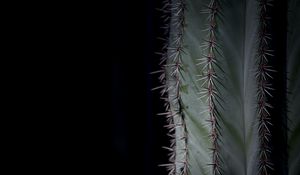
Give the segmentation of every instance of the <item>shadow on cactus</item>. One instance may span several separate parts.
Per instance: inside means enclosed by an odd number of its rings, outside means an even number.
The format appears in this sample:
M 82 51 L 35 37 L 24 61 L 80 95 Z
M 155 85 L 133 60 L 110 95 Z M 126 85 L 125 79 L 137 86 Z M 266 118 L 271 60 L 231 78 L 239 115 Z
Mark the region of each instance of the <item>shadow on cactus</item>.
M 170 175 L 278 175 L 300 175 L 300 109 L 300 43 L 298 32 L 300 28 L 300 1 L 290 0 L 286 2 L 279 0 L 165 0 L 161 10 L 165 25 L 166 36 L 163 40 L 165 44 L 160 54 L 162 54 L 160 76 L 161 86 L 153 89 L 159 89 L 165 104 L 166 111 L 160 114 L 166 117 L 168 122 L 166 126 L 169 130 L 170 146 L 163 147 L 170 151 L 169 162 L 159 165 L 167 168 Z

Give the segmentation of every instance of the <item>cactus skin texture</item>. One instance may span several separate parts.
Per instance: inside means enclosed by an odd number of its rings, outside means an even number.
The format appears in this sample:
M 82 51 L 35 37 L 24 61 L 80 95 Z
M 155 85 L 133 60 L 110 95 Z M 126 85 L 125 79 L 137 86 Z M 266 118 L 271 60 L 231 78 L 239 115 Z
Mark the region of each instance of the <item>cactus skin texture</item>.
M 168 119 L 165 127 L 169 129 L 170 145 L 163 148 L 170 151 L 169 162 L 159 165 L 167 168 L 170 175 L 300 175 L 300 55 L 300 40 L 298 32 L 300 28 L 300 0 L 289 0 L 285 2 L 278 0 L 164 0 L 161 10 L 166 38 L 162 38 L 165 44 L 161 51 L 161 70 L 157 71 L 162 85 L 155 88 L 160 90 L 161 97 L 165 102 L 165 111 L 160 114 Z

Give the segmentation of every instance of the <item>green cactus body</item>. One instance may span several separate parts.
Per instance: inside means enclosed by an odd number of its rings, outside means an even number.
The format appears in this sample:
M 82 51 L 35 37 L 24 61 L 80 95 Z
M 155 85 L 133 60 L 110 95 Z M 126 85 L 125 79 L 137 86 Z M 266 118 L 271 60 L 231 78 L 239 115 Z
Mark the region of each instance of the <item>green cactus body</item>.
M 286 56 L 282 56 L 279 45 L 273 44 L 279 41 L 281 34 L 275 29 L 277 24 L 273 18 L 282 1 L 256 0 L 166 0 L 162 11 L 165 12 L 166 31 L 169 37 L 165 39 L 165 45 L 162 50 L 161 77 L 162 87 L 161 94 L 166 103 L 166 112 L 161 114 L 167 117 L 171 145 L 165 148 L 170 151 L 170 162 L 160 166 L 166 166 L 170 175 L 258 175 L 279 174 L 300 175 L 300 119 L 299 115 L 300 97 L 300 44 L 297 33 L 300 29 L 300 22 L 299 1 L 291 0 L 287 1 L 287 12 L 288 31 L 281 36 L 286 36 L 286 44 L 283 43 Z M 287 161 L 275 160 L 280 148 L 284 148 L 289 156 Z M 287 135 L 287 139 L 281 142 L 287 142 L 288 146 L 277 146 L 274 137 Z M 279 126 L 283 132 L 275 132 Z M 283 153 L 279 156 L 284 160 L 285 155 Z M 284 96 L 285 100 L 277 101 Z M 285 126 L 284 121 L 289 121 Z M 278 121 L 282 121 L 282 127 Z

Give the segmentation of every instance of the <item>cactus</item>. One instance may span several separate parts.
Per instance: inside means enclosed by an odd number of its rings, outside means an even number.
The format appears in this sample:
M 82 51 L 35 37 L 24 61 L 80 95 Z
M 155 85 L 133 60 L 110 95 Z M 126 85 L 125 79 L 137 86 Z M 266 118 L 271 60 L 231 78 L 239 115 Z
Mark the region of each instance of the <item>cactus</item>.
M 168 122 L 166 126 L 169 130 L 170 146 L 163 147 L 170 151 L 169 162 L 159 165 L 167 168 L 169 175 L 263 175 L 279 174 L 300 175 L 300 119 L 299 115 L 300 99 L 300 43 L 297 33 L 300 29 L 300 1 L 292 0 L 285 2 L 277 0 L 165 0 L 162 9 L 165 26 L 166 36 L 163 40 L 165 44 L 161 52 L 161 70 L 157 71 L 162 85 L 153 89 L 160 89 L 161 97 L 165 102 L 166 111 L 160 114 L 166 117 Z

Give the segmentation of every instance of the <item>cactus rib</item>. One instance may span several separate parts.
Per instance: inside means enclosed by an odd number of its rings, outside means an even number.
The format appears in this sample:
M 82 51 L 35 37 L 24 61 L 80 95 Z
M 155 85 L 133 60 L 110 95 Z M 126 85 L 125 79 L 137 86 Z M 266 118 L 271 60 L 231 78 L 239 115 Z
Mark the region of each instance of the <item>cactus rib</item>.
M 208 104 L 209 117 L 208 121 L 211 127 L 210 136 L 212 146 L 210 149 L 212 152 L 212 162 L 208 164 L 211 165 L 212 169 L 213 175 L 221 174 L 222 170 L 220 164 L 221 159 L 219 151 L 219 141 L 220 141 L 218 125 L 218 117 L 220 117 L 217 111 L 216 106 L 217 98 L 219 98 L 218 91 L 215 85 L 218 77 L 216 73 L 215 69 L 218 64 L 216 57 L 218 50 L 216 33 L 217 25 L 217 17 L 219 13 L 219 4 L 218 0 L 211 0 L 209 4 L 203 12 L 209 15 L 208 18 L 208 29 L 205 31 L 208 31 L 208 35 L 203 44 L 203 54 L 204 52 L 203 58 L 197 60 L 201 61 L 197 64 L 203 66 L 202 71 L 202 78 L 203 82 L 201 86 L 204 89 L 199 93 L 203 95 L 200 98 L 206 97 L 206 101 Z
M 271 135 L 270 129 L 268 128 L 272 125 L 271 122 L 271 118 L 269 110 L 273 106 L 267 101 L 272 95 L 270 91 L 273 89 L 269 80 L 272 78 L 271 73 L 274 72 L 273 68 L 269 64 L 269 59 L 272 55 L 269 44 L 270 36 L 267 32 L 268 32 L 268 19 L 267 10 L 271 5 L 269 0 L 259 0 L 259 23 L 258 36 L 259 42 L 258 40 L 257 63 L 257 69 L 256 73 L 257 87 L 258 113 L 258 117 L 259 125 L 258 127 L 260 147 L 259 152 L 259 169 L 258 171 L 259 175 L 269 175 L 272 169 L 272 164 L 270 160 L 270 153 L 271 151 L 268 145 Z
M 160 114 L 166 116 L 168 124 L 164 126 L 169 130 L 168 135 L 171 139 L 170 147 L 163 147 L 169 151 L 170 151 L 169 158 L 169 163 L 160 165 L 166 167 L 170 175 L 187 175 L 188 169 L 187 136 L 187 130 L 182 111 L 182 106 L 180 94 L 181 81 L 180 80 L 180 72 L 182 68 L 183 40 L 183 36 L 185 23 L 184 18 L 185 5 L 184 0 L 179 0 L 175 3 L 173 3 L 169 0 L 165 0 L 163 8 L 160 10 L 165 14 L 163 17 L 163 21 L 167 24 L 163 27 L 169 36 L 165 39 L 163 39 L 165 42 L 161 55 L 162 55 L 161 60 L 162 70 L 156 72 L 163 72 L 159 78 L 162 84 L 162 86 L 153 89 L 158 89 L 162 88 L 161 93 L 161 97 L 165 102 L 165 109 L 167 112 Z M 171 32 L 170 29 L 172 26 L 175 30 Z M 178 141 L 181 142 L 181 147 L 178 146 Z

